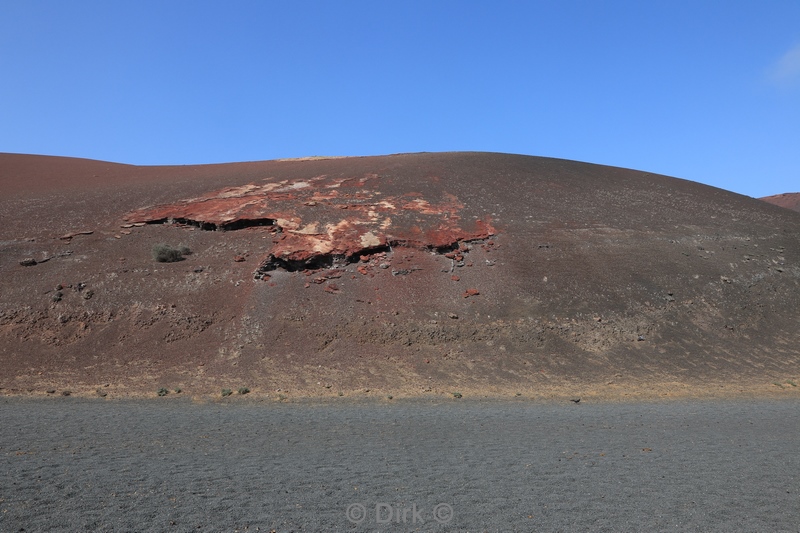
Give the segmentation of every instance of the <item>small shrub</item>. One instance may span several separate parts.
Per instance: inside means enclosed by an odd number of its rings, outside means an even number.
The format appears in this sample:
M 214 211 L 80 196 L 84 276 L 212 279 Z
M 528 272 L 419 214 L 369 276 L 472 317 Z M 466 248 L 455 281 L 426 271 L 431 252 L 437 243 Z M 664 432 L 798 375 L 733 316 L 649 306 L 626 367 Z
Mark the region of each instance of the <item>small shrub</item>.
M 160 397 L 166 396 L 169 392 L 168 389 L 162 387 L 157 391 L 157 395 Z
M 459 392 L 454 392 L 452 393 L 454 398 L 462 398 L 462 394 Z
M 181 388 L 178 388 L 174 389 L 174 391 L 176 394 L 180 394 L 182 391 L 182 389 Z
M 175 248 L 166 244 L 156 244 L 152 250 L 153 257 L 158 262 L 175 262 L 183 260 L 183 256 L 192 253 L 187 247 L 183 246 L 179 248 Z
M 232 390 L 230 389 L 222 389 L 221 393 L 223 397 L 226 397 L 231 395 L 232 394 Z
M 240 387 L 238 390 L 238 394 L 242 395 L 246 394 L 250 392 L 250 389 L 246 387 Z

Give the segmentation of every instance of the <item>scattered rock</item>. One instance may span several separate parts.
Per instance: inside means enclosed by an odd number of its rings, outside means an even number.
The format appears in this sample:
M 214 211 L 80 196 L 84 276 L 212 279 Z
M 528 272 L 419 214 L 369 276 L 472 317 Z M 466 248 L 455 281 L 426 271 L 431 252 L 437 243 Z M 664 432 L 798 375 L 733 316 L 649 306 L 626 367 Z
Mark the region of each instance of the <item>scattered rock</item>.
M 480 294 L 480 293 L 477 289 L 473 288 L 468 288 L 464 293 L 462 297 L 467 298 L 471 296 L 476 296 Z
M 19 262 L 21 266 L 34 266 L 38 263 L 37 262 L 34 258 L 30 257 L 23 259 Z
M 456 282 L 460 281 L 460 277 L 456 275 L 452 275 L 454 276 L 451 276 L 451 280 Z
M 68 233 L 59 237 L 59 239 L 64 240 L 69 240 L 76 236 L 81 235 L 89 235 L 93 234 L 93 230 L 83 230 L 85 231 L 80 231 Z
M 71 395 L 71 391 L 67 390 L 65 390 L 61 392 L 61 395 L 66 397 Z
M 450 312 L 452 313 L 448 313 L 448 317 L 452 319 L 457 319 L 459 318 L 457 314 Z
M 243 262 L 247 259 L 242 255 L 238 255 L 233 258 L 234 262 Z

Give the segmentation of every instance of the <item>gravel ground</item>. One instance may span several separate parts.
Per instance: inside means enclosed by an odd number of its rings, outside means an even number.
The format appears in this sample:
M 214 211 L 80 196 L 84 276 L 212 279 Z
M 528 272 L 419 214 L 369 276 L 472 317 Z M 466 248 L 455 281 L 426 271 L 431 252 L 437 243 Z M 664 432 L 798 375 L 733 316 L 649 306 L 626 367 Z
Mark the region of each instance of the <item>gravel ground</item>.
M 722 531 L 800 531 L 800 402 L 753 400 L 619 404 L 555 404 L 454 400 L 434 402 L 412 401 L 377 403 L 285 404 L 247 400 L 202 404 L 176 398 L 135 401 L 110 401 L 63 398 L 44 400 L 3 398 L 0 409 L 0 531 Z

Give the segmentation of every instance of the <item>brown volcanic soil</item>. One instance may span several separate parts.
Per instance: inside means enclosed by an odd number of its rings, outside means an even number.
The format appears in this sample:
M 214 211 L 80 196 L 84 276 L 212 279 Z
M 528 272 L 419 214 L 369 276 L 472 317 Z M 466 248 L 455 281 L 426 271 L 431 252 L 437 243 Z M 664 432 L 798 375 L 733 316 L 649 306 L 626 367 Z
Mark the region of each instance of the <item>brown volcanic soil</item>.
M 161 386 L 200 396 L 247 385 L 257 396 L 401 396 L 439 394 L 609 397 L 740 392 L 796 394 L 800 359 L 800 215 L 764 202 L 692 182 L 635 171 L 555 159 L 484 153 L 444 153 L 166 167 L 143 167 L 57 157 L 0 154 L 0 393 L 44 394 L 67 389 L 80 394 L 153 395 Z M 158 243 L 187 246 L 194 252 L 178 263 L 157 263 L 150 252 Z
M 775 195 L 760 198 L 762 200 L 775 205 L 796 211 L 800 211 L 800 193 L 785 193 L 781 194 Z

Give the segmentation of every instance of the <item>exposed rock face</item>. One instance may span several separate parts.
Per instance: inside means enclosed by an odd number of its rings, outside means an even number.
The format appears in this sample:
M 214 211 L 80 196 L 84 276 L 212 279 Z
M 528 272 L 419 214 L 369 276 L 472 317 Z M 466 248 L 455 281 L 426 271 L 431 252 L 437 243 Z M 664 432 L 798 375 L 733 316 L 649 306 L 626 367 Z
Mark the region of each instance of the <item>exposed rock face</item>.
M 356 261 L 360 258 L 395 247 L 409 247 L 445 253 L 458 248 L 459 243 L 484 239 L 495 233 L 489 218 L 461 222 L 460 212 L 464 207 L 454 195 L 442 191 L 436 199 L 425 198 L 423 194 L 411 191 L 396 195 L 384 195 L 381 176 L 373 174 L 354 178 L 331 178 L 326 176 L 225 188 L 199 197 L 170 204 L 138 210 L 124 217 L 128 223 L 173 223 L 193 225 L 206 230 L 234 230 L 265 226 L 273 236 L 271 250 L 261 262 L 256 277 L 279 267 L 291 271 L 322 268 Z
M 456 153 L 171 167 L 140 167 L 92 161 L 0 154 L 0 391 L 54 390 L 89 391 L 144 391 L 179 387 L 188 393 L 246 386 L 256 395 L 281 388 L 317 396 L 357 391 L 526 393 L 568 389 L 583 396 L 588 386 L 623 394 L 667 384 L 686 387 L 766 386 L 800 378 L 800 215 L 760 201 L 696 183 L 634 171 L 560 160 L 498 154 Z M 156 263 L 150 251 L 159 244 L 193 250 L 182 262 Z

